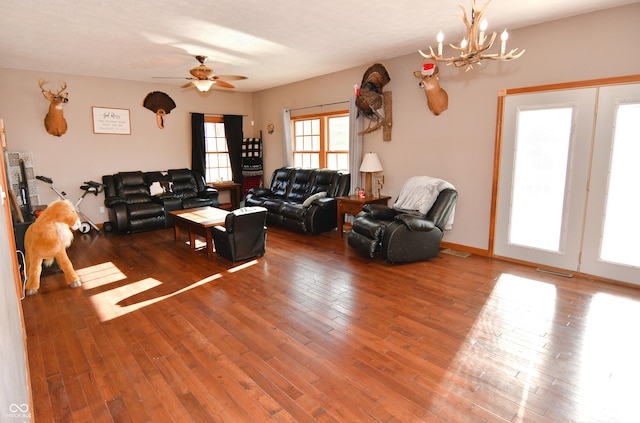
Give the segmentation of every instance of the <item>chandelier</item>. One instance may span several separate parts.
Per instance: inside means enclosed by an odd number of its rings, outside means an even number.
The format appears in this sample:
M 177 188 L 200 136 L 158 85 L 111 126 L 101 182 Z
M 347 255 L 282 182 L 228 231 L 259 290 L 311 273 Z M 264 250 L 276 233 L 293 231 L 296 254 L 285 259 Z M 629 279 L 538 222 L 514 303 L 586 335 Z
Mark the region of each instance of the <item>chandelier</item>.
M 488 43 L 486 43 L 487 39 L 485 32 L 488 25 L 487 20 L 483 18 L 484 13 L 491 0 L 487 1 L 479 12 L 476 9 L 475 0 L 472 0 L 471 21 L 469 21 L 467 13 L 464 7 L 460 6 L 463 12 L 463 16 L 457 16 L 465 25 L 467 30 L 466 35 L 461 42 L 459 46 L 449 44 L 451 48 L 460 52 L 460 56 L 443 57 L 442 53 L 444 37 L 443 32 L 439 32 L 436 39 L 438 43 L 437 55 L 429 45 L 430 54 L 426 54 L 421 50 L 418 52 L 425 58 L 434 60 L 437 62 L 442 62 L 448 65 L 452 64 L 456 67 L 467 67 L 466 71 L 472 69 L 474 64 L 480 65 L 484 59 L 502 61 L 512 60 L 521 57 L 525 50 L 516 53 L 518 49 L 516 48 L 506 51 L 506 44 L 508 37 L 508 33 L 506 29 L 501 33 L 501 46 L 500 53 L 486 53 L 493 45 L 497 35 L 494 31 Z

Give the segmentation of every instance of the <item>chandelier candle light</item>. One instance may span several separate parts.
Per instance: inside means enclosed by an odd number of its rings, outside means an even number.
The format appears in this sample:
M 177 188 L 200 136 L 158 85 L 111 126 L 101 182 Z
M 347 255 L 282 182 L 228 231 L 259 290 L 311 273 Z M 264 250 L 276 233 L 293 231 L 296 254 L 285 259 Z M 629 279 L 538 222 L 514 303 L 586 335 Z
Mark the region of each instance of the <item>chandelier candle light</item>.
M 469 22 L 468 16 L 464 7 L 460 6 L 463 12 L 463 17 L 457 16 L 465 25 L 467 29 L 466 35 L 461 42 L 459 46 L 449 44 L 453 49 L 459 51 L 460 55 L 447 58 L 443 57 L 443 46 L 444 36 L 441 30 L 437 36 L 437 55 L 430 45 L 429 48 L 430 54 L 426 54 L 419 49 L 419 53 L 425 58 L 454 65 L 456 67 L 467 67 L 466 71 L 472 69 L 474 64 L 480 65 L 484 59 L 502 61 L 512 60 L 521 57 L 525 50 L 516 53 L 518 49 L 514 48 L 507 53 L 506 48 L 506 42 L 508 38 L 508 33 L 505 28 L 501 36 L 501 48 L 500 53 L 484 53 L 491 48 L 498 33 L 494 32 L 486 45 L 487 37 L 485 33 L 488 25 L 487 20 L 483 18 L 484 13 L 491 0 L 487 1 L 479 12 L 476 9 L 475 0 L 472 0 L 471 21 Z

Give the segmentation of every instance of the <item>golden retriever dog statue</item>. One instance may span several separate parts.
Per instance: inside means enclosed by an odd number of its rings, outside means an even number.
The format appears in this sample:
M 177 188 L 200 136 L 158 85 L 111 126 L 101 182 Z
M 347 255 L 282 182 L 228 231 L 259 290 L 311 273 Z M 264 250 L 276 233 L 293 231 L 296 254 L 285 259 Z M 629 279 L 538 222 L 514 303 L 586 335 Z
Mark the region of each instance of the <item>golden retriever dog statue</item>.
M 73 234 L 71 229 L 76 230 L 80 227 L 81 222 L 71 202 L 67 200 L 63 201 L 55 201 L 42 212 L 33 224 L 29 226 L 25 234 L 24 244 L 25 248 L 27 277 L 26 290 L 26 295 L 35 295 L 40 287 L 40 279 L 43 260 L 46 266 L 50 266 L 55 259 L 63 272 L 69 287 L 74 288 L 81 286 L 80 278 L 75 271 L 71 262 L 67 255 L 66 250 L 71 244 L 73 240 Z

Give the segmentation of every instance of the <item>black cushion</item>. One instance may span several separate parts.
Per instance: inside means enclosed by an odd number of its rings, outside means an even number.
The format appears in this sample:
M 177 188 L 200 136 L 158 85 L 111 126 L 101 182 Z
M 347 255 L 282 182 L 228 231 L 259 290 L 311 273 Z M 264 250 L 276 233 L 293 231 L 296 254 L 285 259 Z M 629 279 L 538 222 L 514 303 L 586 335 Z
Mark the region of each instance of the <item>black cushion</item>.
M 286 197 L 288 202 L 301 203 L 311 194 L 312 188 L 311 184 L 315 176 L 316 170 L 314 169 L 296 169 L 294 173 L 289 191 Z

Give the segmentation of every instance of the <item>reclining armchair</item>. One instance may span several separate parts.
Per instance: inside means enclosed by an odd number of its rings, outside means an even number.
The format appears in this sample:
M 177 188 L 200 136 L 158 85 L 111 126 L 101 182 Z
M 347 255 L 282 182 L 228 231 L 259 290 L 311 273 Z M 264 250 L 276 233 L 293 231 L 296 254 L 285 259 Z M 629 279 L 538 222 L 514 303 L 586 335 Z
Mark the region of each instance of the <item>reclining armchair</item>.
M 367 204 L 355 218 L 348 239 L 349 245 L 372 259 L 378 253 L 386 260 L 392 263 L 410 262 L 426 260 L 437 256 L 445 228 L 451 225 L 455 206 L 457 199 L 457 192 L 452 185 L 444 181 L 432 178 L 431 187 L 424 191 L 419 189 L 407 195 L 406 191 L 412 189 L 411 180 L 407 182 L 393 208 L 378 204 Z M 419 206 L 415 209 L 405 208 L 408 202 L 402 200 L 404 194 L 405 199 L 408 195 Z M 435 199 L 424 201 L 419 198 L 423 192 L 429 193 Z
M 229 259 L 234 263 L 237 261 L 264 256 L 266 248 L 266 225 L 267 209 L 263 207 L 255 206 L 251 207 L 246 207 L 232 211 L 226 217 L 224 227 L 220 226 L 214 226 L 211 230 L 214 243 L 217 255 Z

